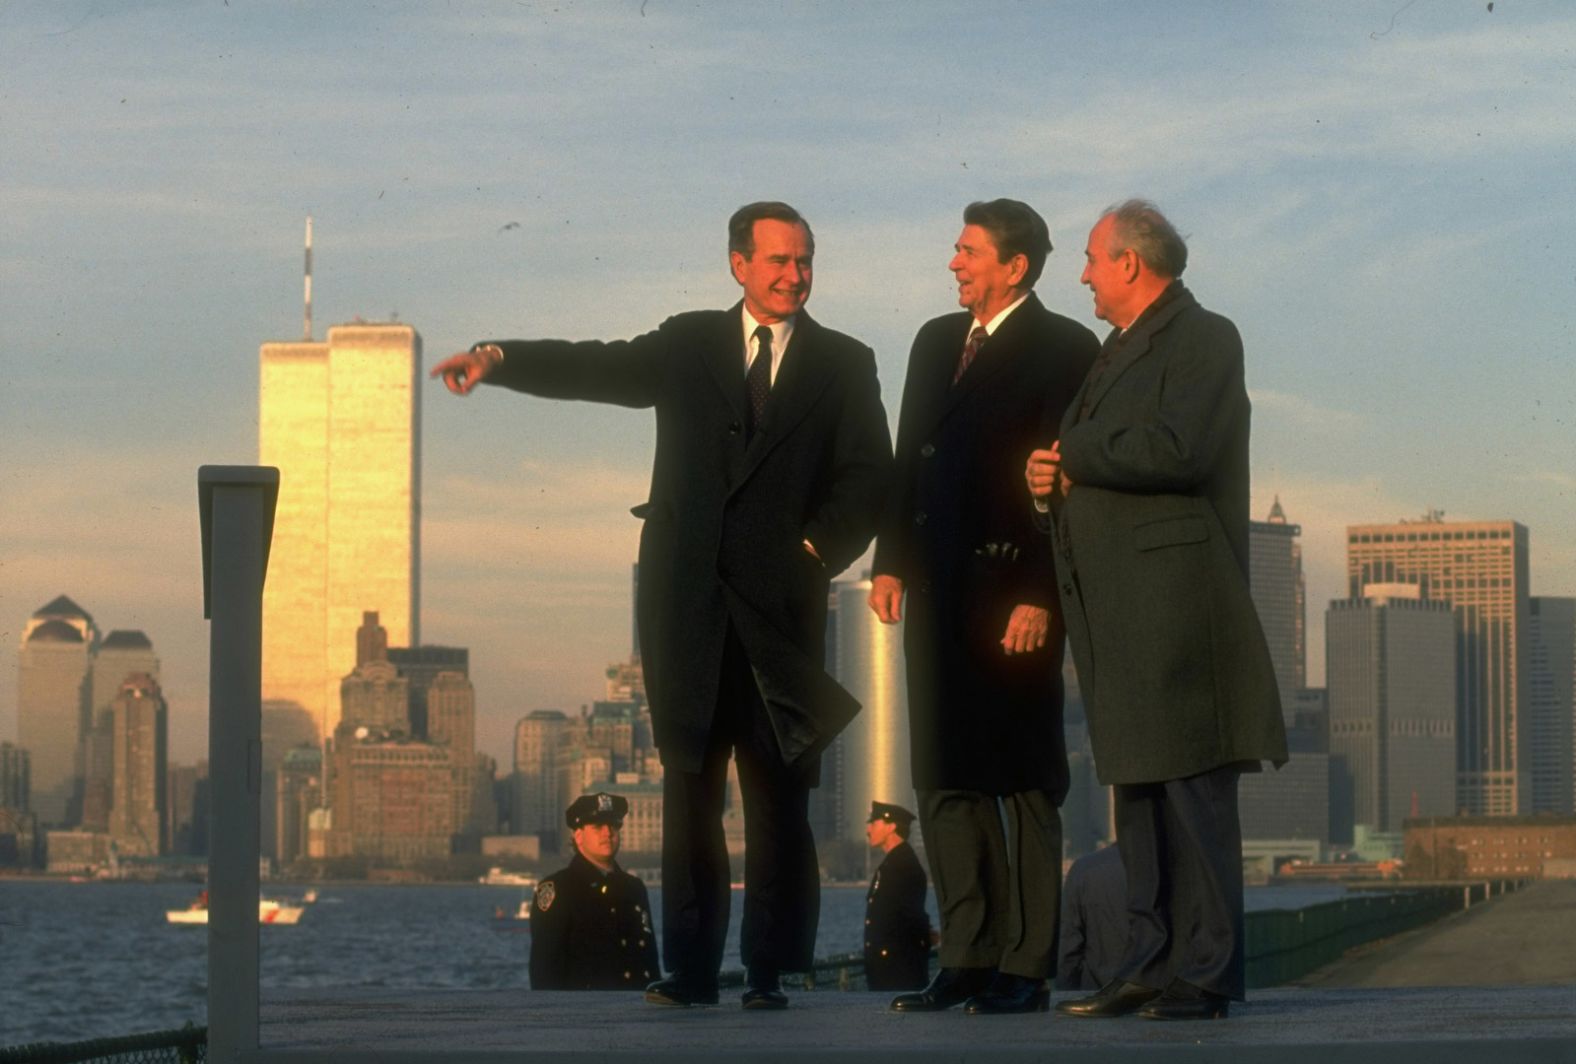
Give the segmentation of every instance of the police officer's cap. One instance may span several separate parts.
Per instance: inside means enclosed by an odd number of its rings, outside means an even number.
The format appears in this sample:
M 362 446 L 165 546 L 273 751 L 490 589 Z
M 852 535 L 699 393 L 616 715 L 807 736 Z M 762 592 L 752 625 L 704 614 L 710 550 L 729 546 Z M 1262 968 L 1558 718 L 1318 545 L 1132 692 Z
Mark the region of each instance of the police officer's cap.
M 619 827 L 627 814 L 629 802 L 624 797 L 603 792 L 597 792 L 593 794 L 579 796 L 566 810 L 566 822 L 572 828 L 579 828 L 587 824 L 604 823 Z
M 898 805 L 876 801 L 872 801 L 871 810 L 867 823 L 879 820 L 905 827 L 915 819 L 915 815 L 904 808 Z

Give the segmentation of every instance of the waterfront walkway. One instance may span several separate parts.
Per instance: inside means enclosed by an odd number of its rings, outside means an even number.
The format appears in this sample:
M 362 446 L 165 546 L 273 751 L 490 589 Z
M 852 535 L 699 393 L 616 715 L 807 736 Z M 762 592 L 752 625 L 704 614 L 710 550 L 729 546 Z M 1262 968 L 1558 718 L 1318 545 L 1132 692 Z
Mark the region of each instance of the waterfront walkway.
M 1517 891 L 1425 927 L 1348 952 L 1346 957 L 1297 981 L 1298 985 L 1313 987 L 1432 987 L 1565 985 L 1572 988 L 1573 1007 L 1576 1011 L 1576 879 L 1535 882 Z
M 632 1062 L 729 1061 L 840 1064 L 885 1059 L 895 1064 L 1189 1062 L 1273 1061 L 1277 1064 L 1466 1064 L 1470 1062 L 1576 1064 L 1576 881 L 1537 884 L 1433 925 L 1363 950 L 1311 976 L 1307 986 L 1257 991 L 1224 1022 L 1165 1024 L 1130 1018 L 1100 1022 L 1059 1016 L 971 1017 L 955 1011 L 937 1015 L 898 1015 L 886 1010 L 887 994 L 825 990 L 795 993 L 789 1011 L 744 1013 L 731 993 L 715 1008 L 673 1011 L 643 1004 L 636 995 L 612 993 L 347 991 L 333 995 L 264 1000 L 262 1044 L 297 1061 L 407 1060 Z

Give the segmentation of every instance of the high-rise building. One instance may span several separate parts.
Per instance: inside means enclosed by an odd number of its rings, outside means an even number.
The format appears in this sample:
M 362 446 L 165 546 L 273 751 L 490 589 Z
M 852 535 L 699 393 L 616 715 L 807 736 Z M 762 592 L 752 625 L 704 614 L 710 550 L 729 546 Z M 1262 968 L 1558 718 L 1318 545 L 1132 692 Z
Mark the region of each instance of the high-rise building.
M 112 701 L 120 695 L 122 687 L 128 676 L 143 674 L 157 683 L 160 679 L 160 663 L 150 639 L 141 631 L 116 629 L 109 632 L 100 643 L 93 658 L 91 673 L 90 709 L 94 717 L 108 709 Z
M 1419 586 L 1407 584 L 1366 585 L 1362 598 L 1332 601 L 1326 617 L 1327 679 L 1332 802 L 1337 842 L 1351 841 L 1350 828 L 1360 824 L 1381 832 L 1399 831 L 1407 817 L 1449 815 L 1456 797 L 1455 621 L 1448 604 L 1423 598 Z
M 64 826 L 80 818 L 82 763 L 82 740 L 91 727 L 89 670 L 100 636 L 91 616 L 64 594 L 36 611 L 23 628 L 19 658 L 17 707 L 19 745 L 30 753 L 32 808 L 42 826 Z
M 1306 612 L 1299 525 L 1288 523 L 1277 496 L 1265 521 L 1249 521 L 1249 559 L 1251 596 L 1267 641 L 1286 725 L 1292 724 L 1297 693 L 1306 685 Z
M 1576 814 L 1576 597 L 1530 597 L 1529 602 L 1529 699 L 1528 712 L 1531 789 L 1531 813 Z
M 468 648 L 439 646 L 413 646 L 409 647 L 388 647 L 387 657 L 407 684 L 409 696 L 409 720 L 412 734 L 419 738 L 428 738 L 428 691 L 436 677 L 443 673 L 454 673 L 468 678 L 469 654 Z
M 355 634 L 364 610 L 378 610 L 393 644 L 419 645 L 420 380 L 421 340 L 408 324 L 356 324 L 331 327 L 326 342 L 264 343 L 260 353 L 259 457 L 262 464 L 279 467 L 281 479 L 264 601 L 262 690 L 264 700 L 293 702 L 310 712 L 323 738 L 332 734 L 340 719 L 340 680 L 354 668 Z
M 310 814 L 323 803 L 323 760 L 321 748 L 313 745 L 302 745 L 289 750 L 283 757 L 276 773 L 274 822 L 275 832 L 273 856 L 283 867 L 307 855 Z
M 125 677 L 118 695 L 111 703 L 113 726 L 113 800 L 109 821 L 109 834 L 122 856 L 158 856 L 165 852 L 165 815 L 167 775 L 167 708 L 157 681 L 144 673 Z
M 1417 521 L 1396 524 L 1348 526 L 1348 598 L 1360 599 L 1366 586 L 1376 584 L 1414 584 L 1424 600 L 1449 603 L 1455 619 L 1456 807 L 1468 815 L 1513 815 L 1522 812 L 1530 801 L 1530 732 L 1526 726 L 1527 693 L 1526 677 L 1529 553 L 1527 528 L 1514 521 L 1447 522 L 1435 511 Z
M 512 831 L 518 835 L 550 833 L 552 839 L 543 839 L 543 852 L 549 852 L 555 847 L 564 807 L 558 804 L 558 768 L 559 752 L 570 732 L 571 722 L 564 712 L 553 709 L 539 709 L 531 712 L 516 724 L 514 748 L 514 786 L 511 805 Z
M 473 826 L 477 767 L 475 740 L 475 692 L 470 680 L 462 673 L 444 671 L 433 677 L 426 690 L 426 704 L 428 716 L 428 742 L 450 751 L 455 817 L 458 832 Z
M 908 715 L 902 644 L 902 625 L 883 625 L 866 605 L 872 582 L 867 579 L 837 581 L 831 590 L 837 601 L 836 655 L 832 660 L 832 674 L 864 707 L 833 744 L 838 769 L 841 812 L 837 835 L 847 839 L 861 840 L 872 800 L 897 803 L 913 810 L 916 802 L 911 770 Z
M 30 812 L 30 758 L 27 750 L 8 741 L 0 741 L 0 808 L 23 812 Z
M 203 855 L 207 854 L 208 796 L 207 762 L 203 761 L 193 765 L 170 764 L 167 770 L 165 826 L 165 835 L 168 842 L 168 852 L 181 855 Z
M 386 632 L 379 623 L 379 614 L 373 610 L 363 613 L 363 624 L 357 631 L 357 654 L 354 670 L 340 681 L 341 724 L 350 727 L 364 726 L 370 729 L 410 735 L 408 683 L 388 659 Z

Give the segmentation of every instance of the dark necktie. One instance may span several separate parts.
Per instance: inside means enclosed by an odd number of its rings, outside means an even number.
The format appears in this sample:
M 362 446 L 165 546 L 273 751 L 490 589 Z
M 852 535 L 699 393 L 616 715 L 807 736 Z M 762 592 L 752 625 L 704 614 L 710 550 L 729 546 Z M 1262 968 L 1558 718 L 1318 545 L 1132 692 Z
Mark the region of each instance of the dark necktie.
M 989 337 L 987 330 L 982 326 L 976 324 L 965 344 L 952 380 L 952 384 L 956 385 L 977 355 L 980 349 Z
M 752 437 L 759 424 L 771 388 L 772 332 L 768 326 L 762 325 L 757 327 L 753 335 L 757 343 L 757 353 L 749 368 L 746 378 L 746 385 L 750 417 L 748 424 L 748 432 Z

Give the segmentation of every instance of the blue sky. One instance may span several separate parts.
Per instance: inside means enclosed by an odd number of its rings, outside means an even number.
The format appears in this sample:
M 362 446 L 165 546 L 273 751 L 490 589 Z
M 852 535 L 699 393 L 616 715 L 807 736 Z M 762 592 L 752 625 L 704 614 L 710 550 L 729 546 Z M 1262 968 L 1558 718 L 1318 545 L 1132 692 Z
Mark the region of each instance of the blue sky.
M 573 3 L 205 3 L 5 3 L 0 23 L 0 738 L 15 738 L 16 640 L 29 613 L 63 591 L 109 628 L 143 628 L 162 654 L 175 757 L 190 761 L 206 751 L 206 624 L 202 621 L 194 476 L 199 464 L 255 462 L 258 344 L 299 336 L 302 220 L 314 214 L 316 325 L 396 314 L 423 334 L 427 364 L 483 336 L 629 337 L 681 309 L 730 305 L 738 291 L 725 270 L 724 219 L 740 202 L 786 198 L 812 219 L 818 250 L 812 314 L 874 346 L 894 417 L 909 343 L 920 323 L 955 306 L 947 264 L 965 202 L 1007 194 L 1045 214 L 1057 247 L 1038 289 L 1049 305 L 1098 329 L 1078 277 L 1084 235 L 1102 207 L 1133 194 L 1155 199 L 1190 237 L 1189 286 L 1243 330 L 1254 409 L 1254 512 L 1263 515 L 1275 494 L 1304 530 L 1314 677 L 1322 675 L 1322 607 L 1343 590 L 1343 527 L 1444 509 L 1448 518 L 1516 518 L 1531 527 L 1534 593 L 1576 595 L 1576 192 L 1576 12 L 1557 2 L 1430 0 L 1331 3 Z M 628 579 L 653 440 L 649 414 L 483 393 L 461 402 L 430 386 L 424 398 L 423 626 L 427 641 L 472 647 L 482 748 L 506 761 L 513 722 L 533 707 L 575 707 L 597 695 L 602 666 L 628 653 Z

